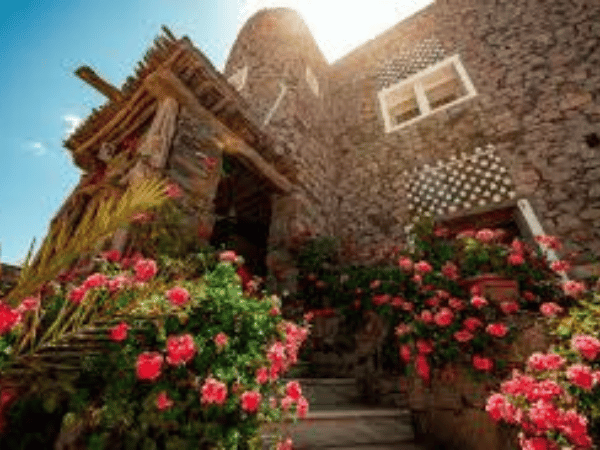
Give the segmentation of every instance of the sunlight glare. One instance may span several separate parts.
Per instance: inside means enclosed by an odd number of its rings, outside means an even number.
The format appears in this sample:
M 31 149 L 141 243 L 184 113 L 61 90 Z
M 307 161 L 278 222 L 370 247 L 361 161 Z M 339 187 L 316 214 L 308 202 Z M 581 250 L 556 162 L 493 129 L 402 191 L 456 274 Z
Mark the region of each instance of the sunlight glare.
M 290 7 L 299 12 L 312 32 L 325 57 L 329 62 L 333 62 L 367 41 L 428 5 L 433 0 L 283 0 L 246 0 L 242 9 L 240 27 L 253 14 L 260 9 L 268 7 Z

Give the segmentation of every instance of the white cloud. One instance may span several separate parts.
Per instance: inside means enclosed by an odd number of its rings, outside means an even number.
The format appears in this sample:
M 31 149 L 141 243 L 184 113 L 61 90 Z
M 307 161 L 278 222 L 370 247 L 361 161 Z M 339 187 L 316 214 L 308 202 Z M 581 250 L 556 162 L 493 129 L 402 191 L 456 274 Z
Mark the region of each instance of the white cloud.
M 82 122 L 84 120 L 80 117 L 72 114 L 67 114 L 62 117 L 63 120 L 66 127 L 67 127 L 65 131 L 66 136 L 68 136 L 72 134 Z
M 34 151 L 35 155 L 40 156 L 46 154 L 47 150 L 46 146 L 41 142 L 37 141 L 38 142 L 32 142 L 29 144 L 29 148 Z
M 333 62 L 367 41 L 409 16 L 428 5 L 433 0 L 321 0 L 317 1 L 309 0 L 246 0 L 241 10 L 240 27 L 254 12 L 267 7 L 290 7 L 299 12 L 303 17 L 328 61 Z

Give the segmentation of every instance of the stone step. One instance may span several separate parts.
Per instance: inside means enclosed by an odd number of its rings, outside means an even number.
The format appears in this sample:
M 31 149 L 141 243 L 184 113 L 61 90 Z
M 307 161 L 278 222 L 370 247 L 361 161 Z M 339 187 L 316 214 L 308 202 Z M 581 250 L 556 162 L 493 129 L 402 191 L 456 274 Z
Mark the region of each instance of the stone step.
M 331 410 L 348 407 L 349 408 L 358 407 L 365 404 L 367 400 L 370 400 L 370 404 L 375 406 L 403 408 L 407 407 L 407 395 L 399 390 L 398 381 L 397 377 L 389 377 L 388 379 L 384 379 L 379 382 L 380 393 L 376 399 L 366 399 L 361 386 L 354 378 L 305 378 L 297 379 L 300 383 L 302 388 L 303 394 L 308 400 L 312 411 Z
M 294 443 L 294 450 L 357 449 L 382 449 L 391 448 L 411 450 L 422 449 L 415 444 L 413 430 L 411 424 L 409 411 L 396 408 L 377 408 L 361 407 L 350 409 L 340 409 L 328 411 L 309 411 L 307 417 L 295 424 L 289 423 L 284 425 L 283 434 L 291 436 Z M 275 439 L 274 434 L 277 430 L 264 427 L 263 432 L 264 449 L 270 448 L 268 444 Z

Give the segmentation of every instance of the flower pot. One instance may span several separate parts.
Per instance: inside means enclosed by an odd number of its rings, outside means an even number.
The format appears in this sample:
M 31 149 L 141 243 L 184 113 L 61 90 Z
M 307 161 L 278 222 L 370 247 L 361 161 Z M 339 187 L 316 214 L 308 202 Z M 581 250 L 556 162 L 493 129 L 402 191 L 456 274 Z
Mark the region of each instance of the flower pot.
M 501 275 L 493 274 L 484 274 L 465 280 L 467 289 L 471 290 L 474 287 L 478 287 L 482 296 L 483 296 L 490 301 L 498 304 L 504 301 L 518 300 L 519 294 L 519 289 L 517 281 Z

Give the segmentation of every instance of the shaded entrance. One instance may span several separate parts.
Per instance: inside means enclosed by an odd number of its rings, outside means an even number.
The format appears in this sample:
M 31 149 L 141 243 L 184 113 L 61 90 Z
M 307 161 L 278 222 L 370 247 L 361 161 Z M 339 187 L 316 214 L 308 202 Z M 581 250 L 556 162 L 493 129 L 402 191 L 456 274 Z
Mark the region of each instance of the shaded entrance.
M 224 246 L 243 256 L 249 270 L 255 275 L 266 276 L 267 272 L 266 262 L 268 237 L 271 218 L 271 189 L 258 175 L 251 172 L 237 161 L 229 159 L 227 163 L 227 175 L 222 177 L 219 183 L 215 200 L 215 211 L 216 221 L 210 243 L 217 248 Z

